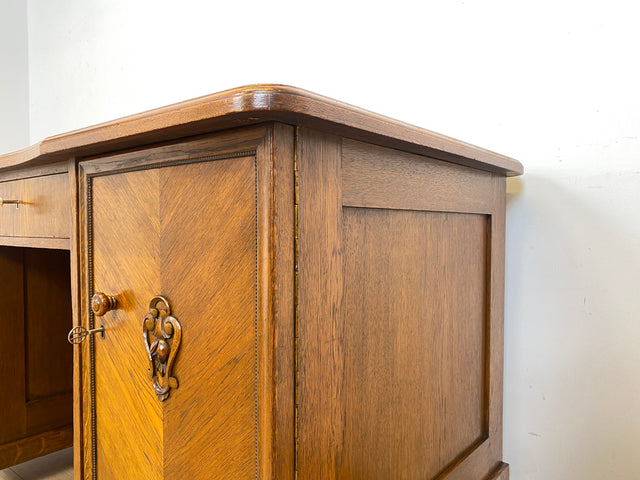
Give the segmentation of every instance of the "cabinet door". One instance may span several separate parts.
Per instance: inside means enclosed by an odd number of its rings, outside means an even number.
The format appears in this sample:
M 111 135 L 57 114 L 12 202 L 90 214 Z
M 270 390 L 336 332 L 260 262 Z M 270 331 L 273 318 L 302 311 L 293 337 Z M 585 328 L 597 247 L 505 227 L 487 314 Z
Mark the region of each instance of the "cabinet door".
M 86 273 L 85 304 L 97 291 L 116 298 L 117 306 L 102 316 L 87 314 L 87 327 L 105 326 L 104 336 L 93 336 L 84 351 L 84 408 L 85 478 L 150 480 L 167 478 L 202 479 L 248 479 L 256 477 L 257 395 L 257 284 L 257 242 L 256 157 L 250 152 L 246 154 L 222 155 L 195 160 L 177 160 L 153 166 L 129 153 L 127 162 L 93 160 L 83 166 Z M 174 321 L 165 340 L 162 335 L 142 334 L 155 296 L 165 298 Z M 162 377 L 162 367 L 171 369 L 170 389 L 163 396 L 155 390 L 151 376 Z M 159 361 L 168 348 L 169 364 Z

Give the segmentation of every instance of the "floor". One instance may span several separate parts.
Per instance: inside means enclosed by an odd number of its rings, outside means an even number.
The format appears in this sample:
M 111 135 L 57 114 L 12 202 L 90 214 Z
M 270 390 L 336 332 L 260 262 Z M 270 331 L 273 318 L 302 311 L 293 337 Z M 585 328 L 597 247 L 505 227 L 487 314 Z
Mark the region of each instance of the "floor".
M 68 448 L 15 466 L 4 470 L 0 471 L 0 480 L 73 480 L 73 448 Z

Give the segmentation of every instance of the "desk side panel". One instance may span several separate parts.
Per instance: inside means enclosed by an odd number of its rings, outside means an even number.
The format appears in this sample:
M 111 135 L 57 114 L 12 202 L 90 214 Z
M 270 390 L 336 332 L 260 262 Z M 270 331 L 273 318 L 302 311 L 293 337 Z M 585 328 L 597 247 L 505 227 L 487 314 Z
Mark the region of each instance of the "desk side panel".
M 300 128 L 298 136 L 299 193 L 298 374 L 297 392 L 298 414 L 297 465 L 300 478 L 437 479 L 446 475 L 454 479 L 485 478 L 501 460 L 501 310 L 497 306 L 501 278 L 499 242 L 501 228 L 498 178 L 492 174 Z

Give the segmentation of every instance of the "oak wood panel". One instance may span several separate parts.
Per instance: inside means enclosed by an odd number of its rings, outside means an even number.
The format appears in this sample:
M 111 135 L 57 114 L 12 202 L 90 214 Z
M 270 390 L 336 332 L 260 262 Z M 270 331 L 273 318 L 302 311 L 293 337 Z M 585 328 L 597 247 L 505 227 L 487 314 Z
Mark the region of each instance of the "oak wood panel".
M 71 446 L 73 437 L 72 426 L 69 425 L 64 427 L 28 437 L 12 442 L 6 444 L 0 445 L 0 469 L 19 464 L 37 457 L 48 454 L 67 447 Z
M 71 231 L 70 246 L 71 250 L 70 263 L 70 277 L 72 320 L 72 327 L 81 326 L 82 322 L 80 285 L 82 274 L 80 270 L 80 254 L 81 250 L 79 228 L 80 223 L 78 203 L 79 196 L 77 163 L 75 158 L 69 158 L 66 163 L 69 176 L 69 190 L 71 194 Z M 83 478 L 84 474 L 83 421 L 82 384 L 82 372 L 83 368 L 82 357 L 82 345 L 72 345 L 73 355 L 73 441 L 73 480 L 79 480 Z
M 493 189 L 493 174 L 421 156 L 351 140 L 345 139 L 342 146 L 342 163 L 343 205 L 348 206 L 379 208 L 414 209 L 436 211 L 491 213 L 494 207 L 492 196 L 485 194 Z
M 522 172 L 522 166 L 514 160 L 292 87 L 262 85 L 240 88 L 45 140 L 31 149 L 0 158 L 0 188 L 66 177 L 60 183 L 67 217 L 66 236 L 20 236 L 35 223 L 13 219 L 0 222 L 13 233 L 0 236 L 0 245 L 32 246 L 81 252 L 81 262 L 72 264 L 71 288 L 77 322 L 87 325 L 88 293 L 99 286 L 87 282 L 87 271 L 97 265 L 107 293 L 118 295 L 124 309 L 106 314 L 115 335 L 94 342 L 106 370 L 98 370 L 98 433 L 111 435 L 98 449 L 100 474 L 108 478 L 207 478 L 218 469 L 216 478 L 353 478 L 432 478 L 440 472 L 451 480 L 508 478 L 508 467 L 500 463 L 502 444 L 502 334 L 504 258 L 504 177 Z M 147 357 L 139 330 L 150 296 L 160 293 L 169 296 L 177 319 L 199 317 L 184 338 L 192 346 L 176 365 L 198 389 L 192 392 L 183 382 L 159 408 L 149 404 L 157 398 L 127 391 L 129 385 L 151 381 L 134 367 Z M 419 229 L 439 234 L 448 256 L 447 268 L 474 272 L 448 283 L 450 291 L 482 276 L 482 287 L 459 288 L 474 300 L 458 304 L 434 286 L 428 307 L 406 300 L 424 287 L 414 273 L 427 262 L 418 254 L 389 261 L 399 251 L 421 252 Z M 32 397 L 10 421 L 44 428 L 48 405 L 59 405 L 61 420 L 70 395 L 53 391 L 58 380 L 33 377 L 47 364 L 40 358 L 25 364 L 30 376 L 21 389 Z M 90 225 L 103 231 L 78 231 L 75 219 L 75 156 L 110 154 L 84 163 L 84 177 L 91 175 L 91 187 L 120 177 L 125 198 L 114 198 L 110 187 L 99 192 L 102 205 Z M 89 368 L 75 375 L 76 444 L 76 479 L 91 478 Z M 450 328 L 438 344 L 444 359 L 428 359 L 438 352 L 419 350 L 427 335 L 421 318 L 439 307 L 472 323 L 475 329 Z M 59 348 L 27 334 L 23 359 L 39 348 L 50 357 Z M 216 164 L 244 165 L 243 174 L 219 175 L 223 187 L 212 181 Z M 27 318 L 39 318 L 46 308 L 29 302 L 29 288 L 21 295 Z M 252 232 L 239 239 L 226 230 L 230 226 L 253 224 Z M 74 347 L 78 368 L 87 363 L 88 343 Z M 231 291 L 232 302 L 212 293 L 220 281 Z M 93 258 L 86 247 L 95 236 L 105 248 Z M 430 442 L 437 454 L 427 459 L 418 458 L 421 447 Z M 295 165 L 300 165 L 300 207 L 296 206 Z M 231 256 L 221 256 L 210 246 L 232 244 Z M 134 288 L 120 288 L 121 272 L 130 274 Z M 221 447 L 213 429 L 230 439 L 231 449 Z M 443 218 L 465 218 L 451 232 Z M 454 369 L 465 370 L 474 381 L 461 382 Z M 120 429 L 134 432 L 121 446 Z M 221 395 L 201 385 L 216 384 L 223 387 Z M 79 211 L 80 225 L 88 224 L 86 208 Z M 445 324 L 430 329 L 434 338 L 443 333 Z M 276 120 L 298 125 L 295 138 L 292 125 L 264 123 Z M 436 393 L 428 395 L 434 378 L 440 379 Z M 149 419 L 129 422 L 136 411 Z M 15 300 L 21 297 L 15 286 L 7 286 Z M 221 326 L 211 319 L 217 311 L 224 320 Z M 370 291 L 387 291 L 385 302 Z M 234 325 L 228 320 L 237 314 L 245 320 Z M 142 465 L 132 466 L 140 455 L 148 455 Z M 239 152 L 236 158 L 206 158 Z M 79 198 L 86 198 L 87 190 L 83 179 Z M 211 411 L 218 400 L 224 404 L 222 411 Z M 458 256 L 476 259 L 462 265 Z M 429 407 L 410 410 L 411 402 Z M 245 196 L 252 176 L 252 197 Z M 104 462 L 119 455 L 115 466 Z M 28 284 L 30 265 L 21 283 Z M 256 122 L 258 126 L 227 130 Z M 213 331 L 214 343 L 205 341 Z
M 0 236 L 7 237 L 31 237 L 70 238 L 70 212 L 71 202 L 68 177 L 66 173 L 10 181 L 0 183 L 0 198 L 24 201 L 17 209 L 14 205 L 5 205 L 0 208 Z
M 24 289 L 28 297 L 25 303 L 26 333 L 26 359 L 27 373 L 26 395 L 28 401 L 40 399 L 72 390 L 73 355 L 66 338 L 71 325 L 70 264 L 69 252 L 63 251 L 52 251 L 40 249 L 24 249 Z
M 97 367 L 96 384 L 98 403 L 98 472 L 108 478 L 134 470 L 137 478 L 170 478 L 185 475 L 191 478 L 254 478 L 257 466 L 256 449 L 256 402 L 246 401 L 256 395 L 256 177 L 254 157 L 242 157 L 94 177 L 93 182 L 94 214 L 94 261 L 95 285 L 117 294 L 122 310 L 106 314 L 117 318 L 108 325 L 106 338 L 96 340 Z M 150 297 L 161 293 L 172 299 L 175 316 L 182 322 L 184 334 L 175 370 L 181 384 L 163 405 L 156 399 L 145 369 L 137 373 L 128 367 L 128 361 L 139 366 L 146 353 L 139 331 Z M 118 239 L 110 225 L 130 226 Z M 111 459 L 124 444 L 130 447 L 122 459 Z M 117 414 L 125 418 L 126 425 L 106 423 Z M 109 345 L 111 352 L 105 349 L 109 337 L 115 338 Z M 148 406 L 139 412 L 139 401 Z M 193 244 L 200 255 L 192 255 Z
M 298 259 L 297 370 L 297 468 L 300 479 L 341 479 L 342 468 L 344 428 L 344 384 L 342 380 L 344 373 L 344 325 L 341 315 L 343 304 L 343 250 L 342 245 L 341 138 L 306 129 L 297 129 L 297 159 L 299 174 L 298 239 Z
M 501 393 L 502 329 L 500 254 L 504 205 L 498 176 L 476 177 L 476 171 L 435 174 L 434 195 L 424 194 L 426 188 L 408 178 L 407 159 L 417 163 L 418 159 L 368 146 L 357 157 L 343 151 L 348 142 L 300 128 L 297 153 L 300 175 L 298 321 L 298 470 L 301 478 L 377 478 L 417 478 L 435 478 L 443 475 L 458 480 L 487 477 L 501 457 Z M 350 249 L 357 252 L 356 239 L 349 244 L 345 220 L 356 211 L 382 215 L 385 207 L 394 209 L 392 215 L 432 215 L 424 218 L 452 218 L 465 219 L 445 236 L 430 227 L 419 239 L 408 225 L 421 225 L 415 218 L 403 226 L 381 225 L 367 233 L 381 242 L 365 254 L 366 263 L 386 267 L 388 245 L 398 244 L 416 263 L 396 261 L 398 270 L 411 272 L 413 267 L 429 271 L 430 259 L 416 254 L 428 234 L 447 253 L 440 264 L 449 293 L 438 284 L 423 286 L 427 293 L 413 290 L 404 277 L 373 270 L 371 276 L 342 270 L 349 262 Z M 429 309 L 443 306 L 458 327 L 439 340 L 437 329 L 421 334 L 422 323 L 410 324 L 412 318 L 423 318 L 419 312 L 414 316 L 398 314 L 396 323 L 380 320 L 404 304 L 409 293 L 432 300 Z M 415 384 L 400 366 L 409 364 L 397 340 L 403 324 L 416 335 L 408 340 L 450 349 L 448 357 L 418 361 Z M 358 171 L 365 179 L 358 178 L 352 161 L 349 180 L 341 175 L 340 165 L 357 158 L 360 167 L 371 161 L 366 152 L 373 153 L 373 162 L 384 167 Z M 362 294 L 370 290 L 381 311 L 362 320 L 359 311 L 367 306 Z M 393 186 L 395 173 L 408 182 L 395 181 L 396 192 L 383 186 L 379 195 L 371 185 L 382 185 L 389 175 Z M 440 404 L 432 404 L 439 390 L 428 391 L 435 376 L 444 395 Z M 394 280 L 403 285 L 391 294 L 387 292 Z M 436 182 L 447 177 L 449 191 Z M 375 208 L 343 208 L 352 203 Z M 429 414 L 442 419 L 442 423 L 426 420 Z M 413 347 L 413 360 L 420 359 L 418 347 Z M 380 367 L 377 376 L 370 373 L 372 365 Z M 377 329 L 365 321 L 381 321 Z M 456 205 L 456 191 L 468 192 L 460 196 Z M 452 418 L 438 412 L 455 412 Z M 424 424 L 437 431 L 425 432 Z M 422 400 L 424 410 L 414 408 Z M 452 212 L 433 212 L 442 207 Z M 421 173 L 428 186 L 428 173 Z M 367 189 L 365 193 L 346 190 Z
M 495 207 L 491 219 L 489 243 L 490 261 L 487 282 L 489 286 L 489 293 L 487 297 L 487 306 L 489 314 L 489 334 L 488 338 L 489 358 L 487 366 L 489 381 L 488 437 L 470 456 L 467 461 L 459 464 L 446 480 L 466 480 L 470 478 L 481 478 L 489 471 L 502 459 L 503 393 L 503 369 L 504 355 L 503 351 L 504 329 L 504 251 L 506 188 L 506 179 L 495 175 L 493 189 L 486 195 L 492 195 Z
M 184 335 L 175 370 L 181 385 L 164 404 L 164 478 L 219 479 L 256 479 L 258 466 L 257 437 L 258 433 L 257 362 L 258 349 L 257 248 L 256 157 L 244 157 L 170 168 L 166 173 L 166 194 L 177 202 L 165 210 L 160 257 L 163 261 L 162 291 L 175 301 L 175 314 L 182 322 Z M 186 204 L 201 214 L 195 216 L 182 209 Z M 195 258 L 192 251 L 200 252 Z
M 2 469 L 16 459 L 24 462 L 43 451 L 50 452 L 70 445 L 70 440 L 46 433 L 70 426 L 72 406 L 70 388 L 72 371 L 71 358 L 66 338 L 68 326 L 71 322 L 69 272 L 69 253 L 65 251 L 0 247 L 0 304 L 0 323 L 3 332 L 0 336 L 0 381 L 2 385 L 0 400 L 0 447 L 4 453 Z M 37 448 L 31 443 L 44 442 Z
M 58 162 L 50 164 L 38 165 L 23 165 L 18 168 L 0 168 L 0 182 L 16 180 L 60 174 L 69 172 L 69 163 L 68 158 Z M 72 171 L 75 167 L 75 160 L 72 166 L 73 166 Z
M 345 294 L 342 320 L 344 324 L 344 396 L 345 437 L 340 478 L 395 479 L 433 479 L 462 460 L 488 434 L 484 411 L 488 408 L 485 364 L 487 315 L 486 309 L 487 217 L 482 215 L 346 208 L 343 213 L 344 277 Z
M 0 418 L 0 444 L 15 440 L 25 435 L 24 428 L 26 413 L 24 405 L 25 401 L 25 360 L 24 325 L 23 250 L 18 248 L 1 247 L 0 252 L 0 305 L 0 326 L 2 333 L 0 337 Z
M 0 236 L 0 246 L 28 247 L 33 248 L 53 249 L 62 250 L 70 250 L 71 246 L 71 241 L 67 238 L 44 238 L 40 237 L 36 238 L 32 237 L 20 237 L 8 236 L 4 237 Z
M 263 127 L 253 127 L 237 131 L 192 138 L 188 142 L 163 144 L 150 148 L 140 149 L 81 163 L 83 181 L 80 182 L 80 198 L 87 198 L 86 176 L 113 172 L 117 170 L 130 171 L 142 168 L 146 169 L 155 165 L 199 163 L 203 158 L 212 155 L 231 155 L 241 152 L 254 151 L 263 145 L 267 129 Z M 82 425 L 84 451 L 83 466 L 84 476 L 90 475 L 92 462 L 90 452 L 91 445 L 90 398 L 88 394 L 90 382 L 90 368 L 84 368 L 81 381 L 85 386 L 82 407 L 84 412 Z M 87 275 L 82 275 L 81 305 L 88 305 L 89 299 L 87 294 L 91 287 L 87 284 Z M 88 222 L 86 206 L 80 209 L 80 223 L 86 226 Z M 81 269 L 85 272 L 89 263 L 88 252 L 86 247 L 82 253 L 83 265 Z M 87 229 L 81 229 L 81 245 L 87 245 L 89 241 Z M 84 348 L 82 356 L 84 364 L 88 365 L 89 348 Z M 197 208 L 184 204 L 185 212 L 196 212 Z M 183 235 L 183 241 L 188 242 L 188 235 Z M 270 166 L 265 164 L 265 170 L 269 172 Z M 82 313 L 86 317 L 86 306 Z M 204 176 L 201 181 L 208 181 Z M 82 321 L 87 325 L 87 318 Z
M 92 158 L 86 158 L 84 163 L 87 168 L 87 172 L 93 175 L 108 171 L 134 169 L 143 164 L 146 168 L 152 165 L 161 164 L 175 160 L 196 160 L 213 156 L 227 154 L 234 152 L 244 152 L 255 151 L 262 143 L 268 128 L 265 124 L 226 132 L 192 137 L 178 141 L 159 143 L 154 145 L 135 148 L 104 157 L 98 157 L 101 162 L 91 162 Z
M 89 156 L 182 137 L 263 122 L 283 122 L 317 129 L 393 148 L 401 148 L 407 151 L 506 175 L 522 174 L 522 165 L 515 160 L 421 128 L 417 127 L 294 87 L 267 84 L 245 86 L 154 110 L 92 127 L 49 138 L 27 149 L 12 154 L 0 156 L 0 166 L 5 168 L 32 163 L 45 163 L 58 160 L 62 156 Z
M 294 129 L 288 125 L 274 124 L 269 128 L 263 144 L 257 150 L 258 165 L 259 261 L 259 332 L 259 421 L 258 437 L 259 443 L 259 479 L 293 479 L 295 464 L 295 352 L 294 283 L 295 260 L 294 249 L 295 236 Z
M 73 397 L 71 391 L 66 391 L 39 399 L 31 400 L 26 403 L 26 419 L 25 430 L 27 435 L 35 435 L 50 430 L 72 425 L 72 419 Z M 55 371 L 50 373 L 55 376 Z

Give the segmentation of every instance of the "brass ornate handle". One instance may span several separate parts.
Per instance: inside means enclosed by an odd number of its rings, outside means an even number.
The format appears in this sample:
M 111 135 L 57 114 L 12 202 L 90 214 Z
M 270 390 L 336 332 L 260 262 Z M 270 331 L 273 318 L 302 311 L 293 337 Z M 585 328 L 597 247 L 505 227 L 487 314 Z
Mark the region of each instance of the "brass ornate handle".
M 178 389 L 178 379 L 171 375 L 173 366 L 181 340 L 182 329 L 177 319 L 171 315 L 171 308 L 167 299 L 161 296 L 154 296 L 149 305 L 149 311 L 143 320 L 143 334 L 150 363 L 149 371 L 154 389 L 159 401 L 164 402 L 168 397 L 172 388 Z
M 1 207 L 8 204 L 15 204 L 17 209 L 19 206 L 19 204 L 24 203 L 19 200 L 13 200 L 3 199 L 1 196 L 0 199 L 0 207 Z
M 117 300 L 115 297 L 107 295 L 101 292 L 98 292 L 93 295 L 91 302 L 91 306 L 93 313 L 97 316 L 103 316 L 108 312 L 117 308 Z

